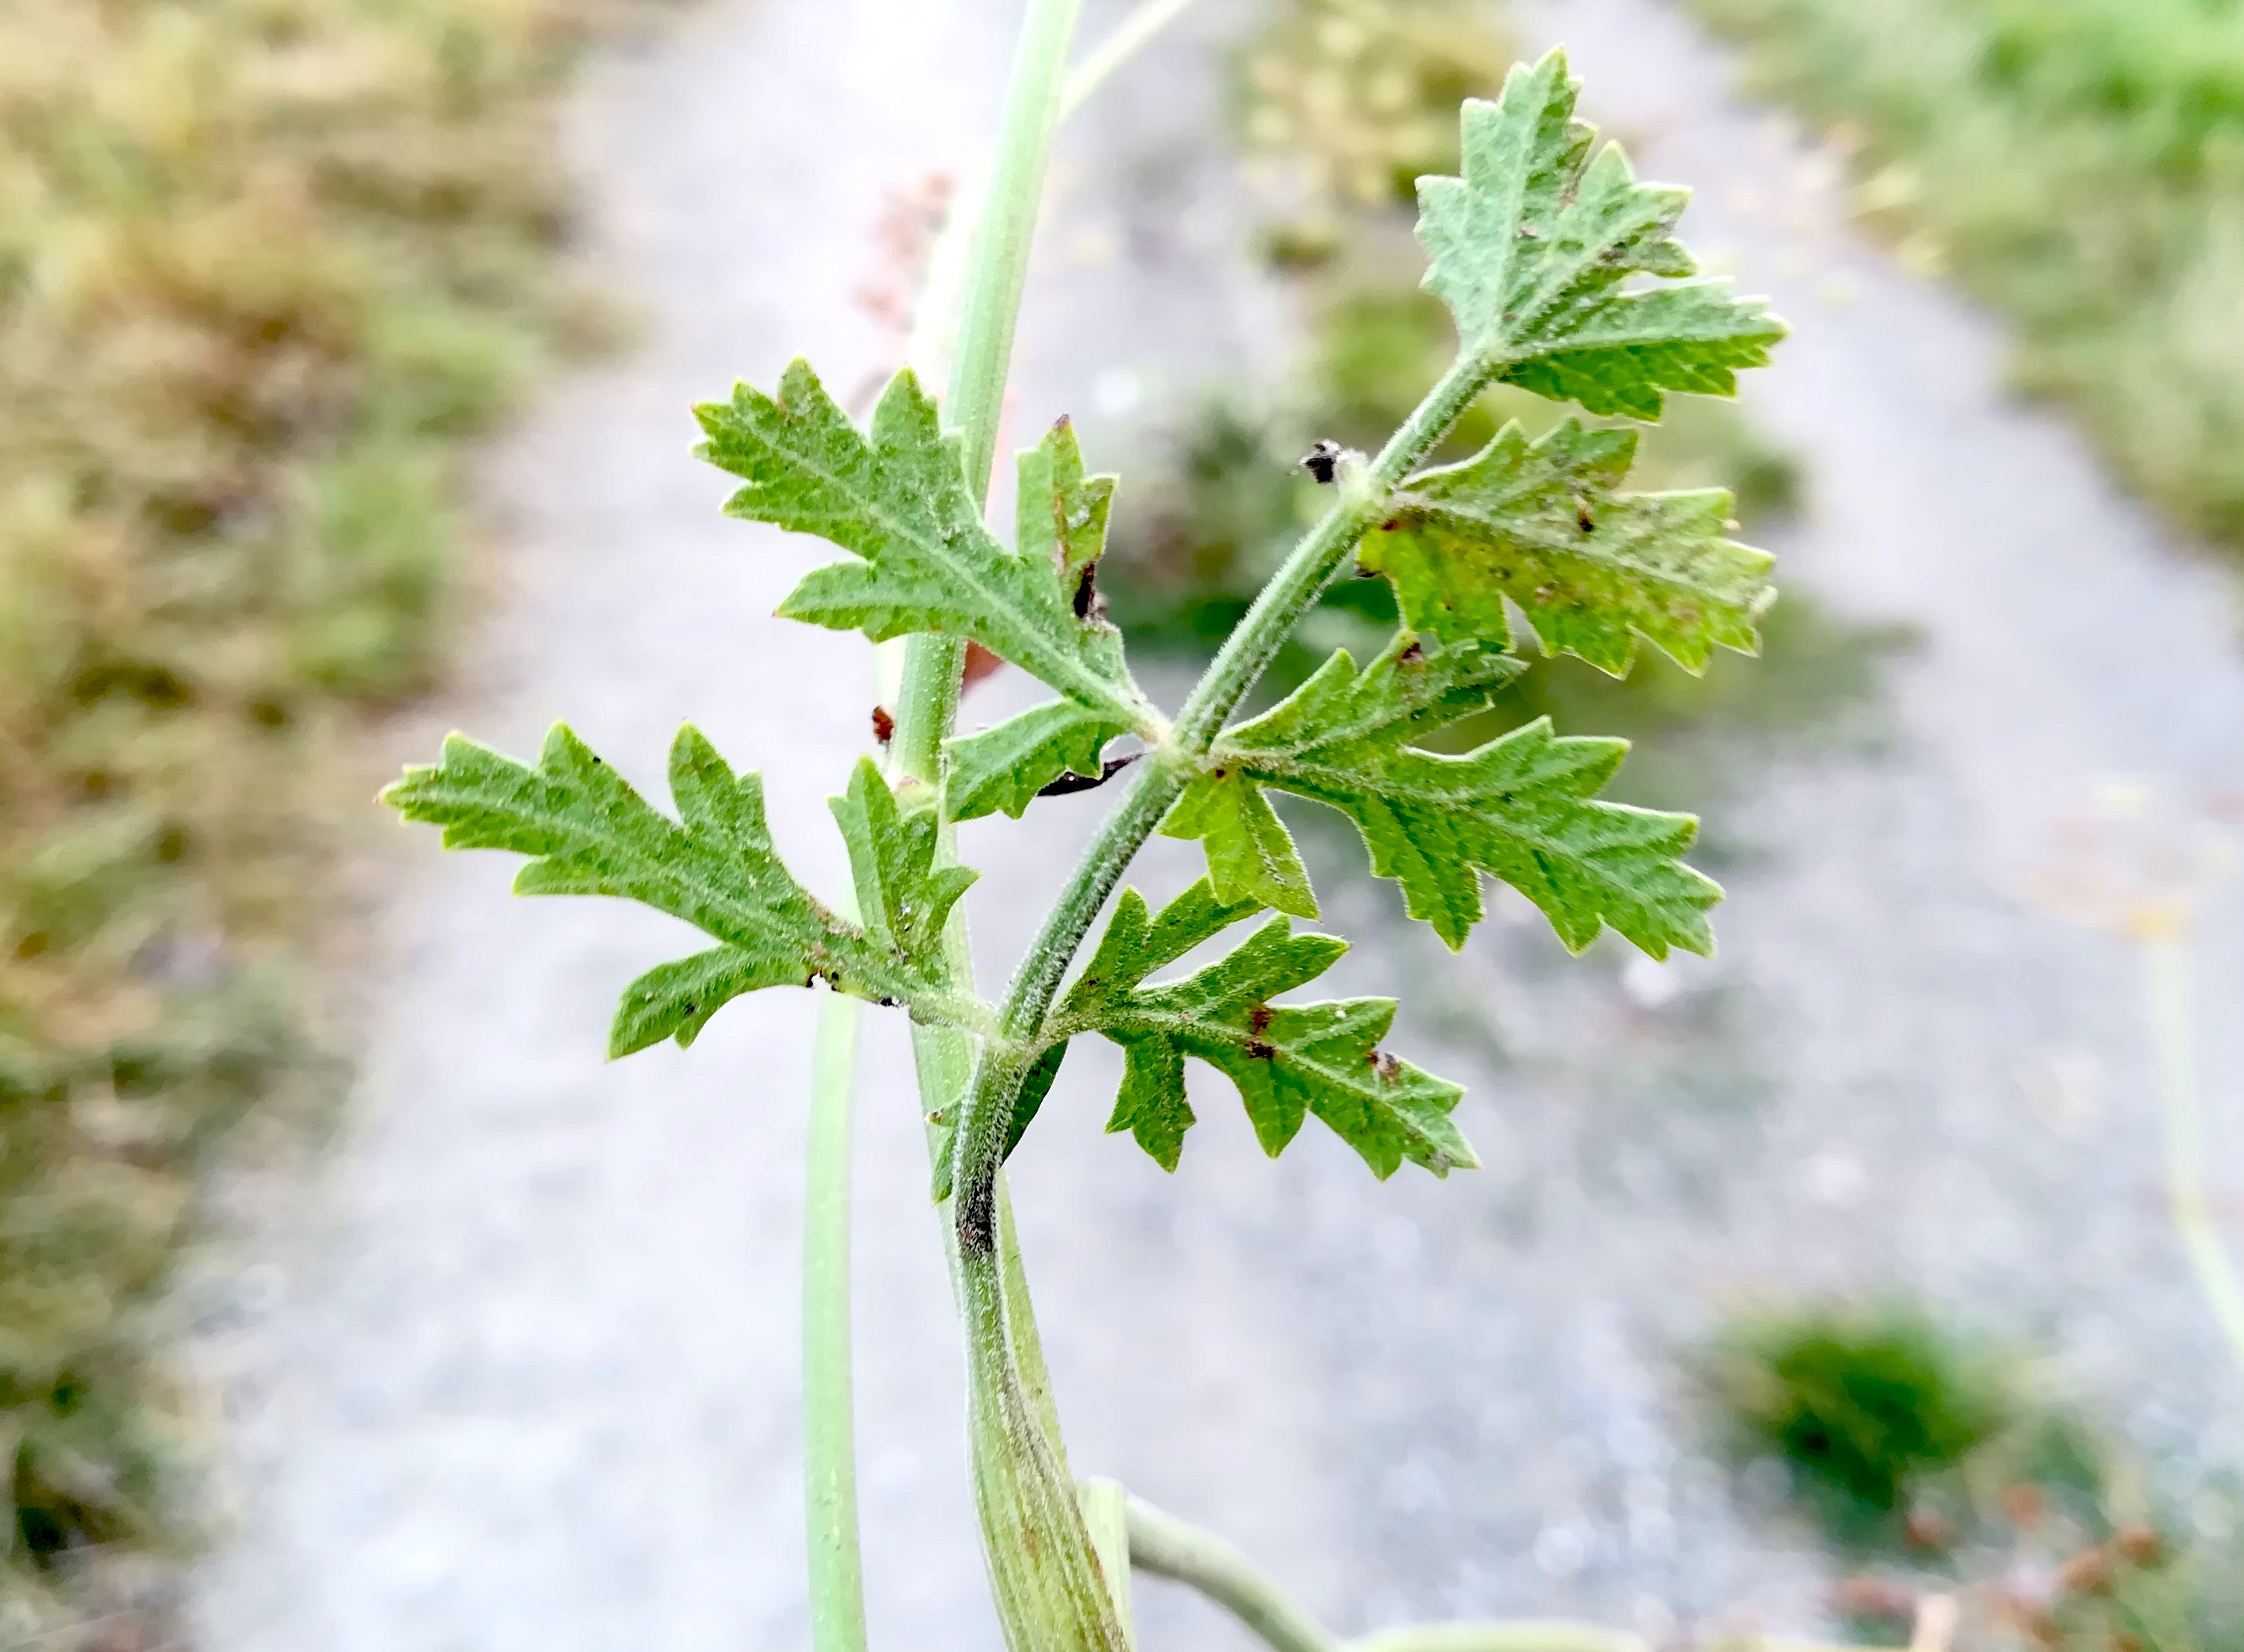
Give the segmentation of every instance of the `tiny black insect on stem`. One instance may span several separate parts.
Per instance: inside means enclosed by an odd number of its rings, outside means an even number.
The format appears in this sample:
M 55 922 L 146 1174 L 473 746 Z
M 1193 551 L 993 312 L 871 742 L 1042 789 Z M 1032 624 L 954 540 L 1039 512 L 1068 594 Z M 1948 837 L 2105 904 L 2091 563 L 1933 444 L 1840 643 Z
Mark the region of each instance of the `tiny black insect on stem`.
M 875 705 L 871 714 L 872 732 L 877 743 L 884 746 L 891 742 L 895 728 L 894 717 L 883 707 Z
M 1339 443 L 1328 438 L 1320 438 L 1300 462 L 1301 467 L 1308 471 L 1319 485 L 1329 485 L 1335 481 L 1337 469 L 1345 451 Z

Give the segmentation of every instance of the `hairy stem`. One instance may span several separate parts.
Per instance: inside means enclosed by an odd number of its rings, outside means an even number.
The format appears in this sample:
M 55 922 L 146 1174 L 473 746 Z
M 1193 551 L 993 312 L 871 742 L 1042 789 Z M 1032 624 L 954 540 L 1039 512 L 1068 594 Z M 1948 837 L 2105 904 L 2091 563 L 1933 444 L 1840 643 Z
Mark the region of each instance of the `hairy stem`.
M 970 1442 L 977 1500 L 996 1606 L 1009 1646 L 1020 1652 L 1121 1652 L 1125 1643 L 1073 1492 L 1016 1361 L 1016 1336 L 1034 1338 L 1024 1303 L 1018 1332 L 1008 1328 L 1007 1286 L 1019 1278 L 1017 1257 L 1001 1258 L 996 1218 L 999 1190 L 994 1176 L 977 1185 L 973 1220 L 954 1224 L 954 1267 L 968 1341 Z M 1080 0 L 1028 0 L 1009 85 L 996 163 L 979 211 L 945 410 L 962 436 L 963 469 L 978 502 L 987 499 L 1022 289 Z M 943 745 L 955 721 L 963 646 L 948 639 L 919 635 L 907 647 L 891 761 L 904 778 L 941 792 Z M 924 1105 L 947 1110 L 962 1102 L 965 1049 L 958 1035 L 924 1029 L 915 1038 Z M 969 967 L 963 914 L 954 914 L 945 947 L 963 980 Z
M 829 993 L 821 1002 L 815 1051 L 808 1149 L 803 1264 L 803 1326 L 804 1473 L 813 1652 L 864 1652 L 866 1639 L 855 1480 L 850 1334 L 849 1150 L 853 1079 L 862 1004 L 855 997 Z
M 2148 1004 L 2160 1070 L 2171 1217 L 2202 1289 L 2240 1365 L 2244 1365 L 2244 1289 L 2215 1230 L 2205 1176 L 2203 1112 L 2195 1069 L 2194 1023 L 2187 946 L 2177 920 L 2146 927 L 2142 935 Z
M 1000 1039 L 986 1049 L 960 1109 L 955 1174 L 962 1245 L 970 1202 L 985 1207 L 1003 1160 L 1011 1107 L 1024 1066 L 1015 1058 L 996 1059 L 997 1042 L 1023 1046 L 1035 1040 L 1061 981 L 1092 923 L 1130 864 L 1189 780 L 1229 716 L 1370 527 L 1383 519 L 1399 485 L 1490 381 L 1502 363 L 1467 355 L 1455 362 L 1373 461 L 1345 465 L 1339 483 L 1342 496 L 1299 544 L 1234 630 L 1186 701 L 1166 743 L 1148 753 L 1124 799 L 1095 835 L 1013 979 L 1001 1012 Z
M 1084 1514 L 1126 1643 L 1135 1647 L 1135 1637 L 1131 1589 L 1131 1568 L 1127 1520 L 1127 1493 L 1118 1481 L 1096 1476 L 1079 1484 L 1077 1497 Z
M 1393 493 L 1492 380 L 1502 362 L 1464 354 L 1452 365 L 1367 467 L 1344 467 L 1340 483 L 1342 496 L 1303 540 L 1229 635 L 1176 720 L 1172 739 L 1195 754 L 1206 751 L 1229 716 L 1370 527 L 1385 517 Z

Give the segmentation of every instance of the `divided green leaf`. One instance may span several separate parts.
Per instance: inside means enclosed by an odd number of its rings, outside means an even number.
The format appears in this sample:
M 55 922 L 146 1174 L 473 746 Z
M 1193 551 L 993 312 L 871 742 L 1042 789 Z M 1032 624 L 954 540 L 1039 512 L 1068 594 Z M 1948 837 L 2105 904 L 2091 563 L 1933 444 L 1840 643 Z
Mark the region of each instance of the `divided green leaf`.
M 813 570 L 780 607 L 781 615 L 835 629 L 858 629 L 875 641 L 918 631 L 971 639 L 1041 679 L 1091 718 L 1118 728 L 1152 727 L 1153 715 L 1126 672 L 1119 633 L 1090 605 L 1078 611 L 1077 594 L 1088 590 L 1086 556 L 1102 535 L 1111 479 L 1083 479 L 1071 432 L 1048 436 L 1039 478 L 1049 497 L 1041 509 L 1050 538 L 1010 551 L 988 531 L 963 472 L 956 441 L 942 432 L 936 407 L 908 368 L 890 381 L 865 433 L 859 430 L 826 392 L 805 361 L 788 367 L 775 397 L 738 385 L 730 401 L 696 408 L 706 438 L 697 452 L 746 482 L 726 504 L 728 514 L 824 537 L 857 557 Z
M 1189 786 L 1172 807 L 1161 827 L 1165 836 L 1202 841 L 1212 881 L 1227 900 L 1247 901 L 1302 918 L 1315 918 L 1320 912 L 1310 880 L 1290 833 L 1254 783 L 1239 784 L 1236 772 L 1219 767 Z
M 1092 779 L 1101 773 L 1101 752 L 1130 726 L 1079 702 L 1062 699 L 1039 705 L 991 728 L 948 740 L 945 806 L 952 819 L 964 820 L 1001 811 L 1017 819 L 1044 788 L 1069 772 Z M 1116 479 L 1110 475 L 1086 476 L 1071 421 L 1062 417 L 1035 448 L 1020 451 L 1017 458 L 1016 551 L 1024 561 L 1050 563 L 1075 615 L 1088 625 L 1104 625 L 1105 603 L 1096 585 Z
M 1696 833 L 1693 818 L 1600 801 L 1595 797 L 1626 752 L 1626 741 L 1557 737 L 1541 718 L 1459 756 L 1431 752 L 1410 742 L 1489 705 L 1497 690 L 1523 668 L 1516 658 L 1467 645 L 1430 651 L 1407 630 L 1360 673 L 1347 651 L 1338 651 L 1307 683 L 1271 711 L 1225 733 L 1162 828 L 1171 835 L 1204 837 L 1215 891 L 1231 900 L 1255 885 L 1237 868 L 1275 857 L 1270 844 L 1238 842 L 1239 821 L 1256 822 L 1268 805 L 1250 794 L 1272 787 L 1328 804 L 1355 820 L 1378 874 L 1401 882 L 1409 914 L 1425 920 L 1454 948 L 1484 914 L 1479 873 L 1494 874 L 1534 901 L 1570 949 L 1579 951 L 1607 924 L 1657 959 L 1673 948 L 1711 953 L 1707 910 L 1720 899 L 1720 887 L 1679 860 Z
M 870 939 L 897 951 L 912 968 L 930 981 L 946 981 L 950 974 L 942 947 L 943 931 L 951 909 L 979 874 L 957 864 L 937 864 L 938 824 L 931 809 L 905 813 L 870 757 L 856 764 L 847 792 L 828 801 L 849 852 L 862 925 Z
M 951 819 L 965 820 L 1000 811 L 1017 819 L 1044 787 L 1068 772 L 1095 778 L 1102 772 L 1101 752 L 1125 728 L 1066 700 L 1052 700 L 1028 709 L 990 728 L 950 739 L 944 746 L 949 765 L 944 799 Z
M 1092 960 L 1060 1007 L 1054 1025 L 1067 1031 L 1097 1030 L 1124 1047 L 1125 1072 L 1108 1130 L 1129 1130 L 1165 1169 L 1176 1168 L 1186 1131 L 1195 1121 L 1184 1085 L 1184 1060 L 1189 1055 L 1217 1067 L 1236 1084 L 1264 1150 L 1274 1157 L 1294 1138 L 1309 1112 L 1324 1121 L 1383 1179 L 1408 1159 L 1439 1175 L 1479 1163 L 1450 1116 L 1463 1089 L 1400 1061 L 1378 1048 L 1396 1013 L 1393 1001 L 1376 997 L 1278 1007 L 1268 1000 L 1321 975 L 1348 947 L 1336 937 L 1291 934 L 1288 919 L 1276 916 L 1226 957 L 1179 981 L 1147 987 L 1144 980 L 1253 909 L 1252 903 L 1222 901 L 1204 880 L 1153 916 L 1136 889 L 1125 889 Z
M 1043 557 L 1050 561 L 1070 595 L 1071 606 L 1082 615 L 1096 607 L 1095 564 L 1103 554 L 1117 478 L 1111 475 L 1087 475 L 1071 421 L 1063 415 L 1036 446 L 1017 455 L 1016 553 L 1025 558 Z
M 688 1046 L 719 1008 L 742 993 L 775 985 L 807 986 L 821 977 L 835 989 L 941 1016 L 951 1008 L 943 981 L 921 961 L 922 918 L 905 918 L 896 944 L 843 920 L 811 897 L 779 860 L 766 823 L 760 775 L 734 773 L 696 728 L 683 726 L 672 746 L 669 779 L 679 819 L 659 813 L 564 725 L 555 725 L 534 768 L 455 733 L 446 740 L 440 765 L 411 767 L 382 795 L 408 819 L 442 826 L 446 847 L 506 849 L 531 857 L 514 880 L 518 894 L 605 894 L 635 900 L 690 923 L 720 943 L 717 947 L 652 969 L 626 988 L 611 1030 L 611 1055 L 626 1055 L 668 1037 Z M 956 869 L 929 873 L 918 854 L 917 826 L 885 815 L 853 785 L 851 802 L 862 816 L 851 850 L 876 862 L 869 907 L 892 926 L 892 899 L 945 913 L 965 885 Z
M 1638 445 L 1634 430 L 1590 428 L 1569 419 L 1532 442 L 1514 421 L 1470 462 L 1420 474 L 1406 483 L 1387 523 L 1367 536 L 1357 551 L 1361 566 L 1391 578 L 1405 624 L 1448 644 L 1508 645 L 1507 599 L 1525 615 L 1546 653 L 1570 652 L 1617 676 L 1627 671 L 1640 636 L 1696 673 L 1718 645 L 1751 653 L 1758 649 L 1755 619 L 1774 596 L 1765 579 L 1772 557 L 1723 536 L 1734 502 L 1724 489 L 1640 494 L 1620 492 Z
M 1734 298 L 1726 280 L 1632 286 L 1637 278 L 1690 278 L 1697 266 L 1672 233 L 1688 199 L 1687 190 L 1638 183 L 1617 145 L 1592 153 L 1596 129 L 1572 118 L 1578 90 L 1562 51 L 1553 51 L 1534 67 L 1514 66 L 1497 101 L 1470 100 L 1463 106 L 1463 178 L 1420 179 L 1420 236 L 1431 259 L 1425 285 L 1450 305 L 1465 350 L 1501 366 L 1497 377 L 1555 400 L 1573 400 L 1593 414 L 1658 419 L 1666 391 L 1733 394 L 1735 369 L 1763 365 L 1785 329 L 1758 300 Z

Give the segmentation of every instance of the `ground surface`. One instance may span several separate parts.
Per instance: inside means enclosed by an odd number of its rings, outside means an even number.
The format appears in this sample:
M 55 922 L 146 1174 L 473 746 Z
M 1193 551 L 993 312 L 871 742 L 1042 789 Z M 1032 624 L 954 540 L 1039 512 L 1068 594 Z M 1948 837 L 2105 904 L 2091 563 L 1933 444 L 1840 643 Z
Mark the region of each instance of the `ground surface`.
M 2191 806 L 2244 770 L 2244 688 L 2227 586 L 2112 495 L 2061 427 L 2004 399 L 1991 330 L 1849 238 L 1830 164 L 1726 96 L 1725 65 L 1653 0 L 1582 0 L 1529 10 L 1528 33 L 1570 41 L 1593 105 L 1654 172 L 1702 185 L 1691 239 L 1774 294 L 1800 330 L 1755 400 L 1813 476 L 1788 571 L 1843 617 L 1912 622 L 1923 643 L 1890 670 L 1877 745 L 1787 759 L 1725 805 L 1723 958 L 1700 971 L 1631 968 L 1617 948 L 1567 967 L 1529 925 L 1490 924 L 1460 961 L 1389 926 L 1383 887 L 1342 888 L 1330 918 L 1369 935 L 1345 985 L 1399 988 L 1413 1005 L 1402 1044 L 1473 1086 L 1462 1117 L 1490 1167 L 1480 1176 L 1377 1184 L 1326 1138 L 1264 1163 L 1220 1083 L 1194 1082 L 1204 1120 L 1175 1178 L 1098 1131 L 1115 1069 L 1103 1049 L 1074 1057 L 1017 1163 L 1023 1229 L 1076 1461 L 1231 1533 L 1342 1626 L 1490 1612 L 1812 1625 L 1816 1568 L 1739 1503 L 1697 1450 L 1673 1357 L 1722 1302 L 1751 1292 L 1901 1283 L 2051 1350 L 2152 1449 L 2244 1450 L 2232 1384 L 2165 1227 L 2131 957 L 2024 899 L 2063 813 L 2115 774 L 2167 783 Z M 727 1010 L 694 1051 L 599 1060 L 613 993 L 677 941 L 666 920 L 603 904 L 509 901 L 497 858 L 442 859 L 424 837 L 401 851 L 372 987 L 363 1092 L 317 1196 L 257 1237 L 239 1311 L 201 1356 L 232 1386 L 241 1521 L 199 1591 L 206 1645 L 229 1652 L 700 1652 L 802 1643 L 794 1325 L 801 1120 L 814 1000 L 768 992 Z M 682 718 L 766 773 L 781 847 L 814 887 L 836 884 L 842 860 L 823 808 L 863 738 L 871 692 L 862 643 L 766 617 L 815 550 L 715 516 L 722 482 L 686 458 L 687 403 L 806 353 L 842 386 L 888 364 L 885 335 L 852 305 L 886 192 L 970 156 L 988 118 L 1012 7 L 990 0 L 752 0 L 710 6 L 599 71 L 571 127 L 597 257 L 650 317 L 636 354 L 561 388 L 491 460 L 488 489 L 510 562 L 448 720 L 521 752 L 559 714 L 644 781 Z M 1017 431 L 1071 408 L 1122 421 L 1174 383 L 1275 361 L 1286 318 L 1235 248 L 1209 53 L 1215 10 L 1138 66 L 1067 141 L 1023 339 Z M 860 1406 L 875 1639 L 929 1650 L 992 1645 L 958 1464 L 956 1363 L 900 1029 L 875 1019 L 866 1044 L 860 1124 Z M 1100 800 L 1040 805 L 1054 828 L 970 832 L 982 956 L 1010 959 Z M 1146 1645 L 1235 1646 L 1227 1626 L 1147 1585 Z M 2226 941 L 2206 960 L 2207 1003 L 2233 1001 L 2244 965 Z M 2208 1071 L 2234 1071 L 2241 1029 L 2213 1026 Z M 1143 880 L 1171 887 L 1192 862 L 1166 845 Z

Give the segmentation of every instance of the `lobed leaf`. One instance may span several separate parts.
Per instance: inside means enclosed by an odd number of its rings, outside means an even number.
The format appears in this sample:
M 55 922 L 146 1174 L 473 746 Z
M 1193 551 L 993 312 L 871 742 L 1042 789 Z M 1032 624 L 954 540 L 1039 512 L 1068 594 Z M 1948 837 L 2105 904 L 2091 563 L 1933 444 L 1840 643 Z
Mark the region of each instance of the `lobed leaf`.
M 1711 953 L 1707 913 L 1720 889 L 1678 859 L 1696 834 L 1693 819 L 1601 801 L 1595 796 L 1623 759 L 1626 741 L 1557 737 L 1541 718 L 1458 756 L 1430 752 L 1409 742 L 1489 705 L 1496 691 L 1523 668 L 1515 658 L 1466 645 L 1430 653 L 1407 630 L 1361 673 L 1344 649 L 1270 712 L 1226 732 L 1163 827 L 1171 835 L 1204 835 L 1212 882 L 1220 897 L 1236 898 L 1249 886 L 1235 868 L 1267 848 L 1234 841 L 1232 821 L 1251 818 L 1248 795 L 1272 787 L 1328 804 L 1357 823 L 1376 874 L 1400 881 L 1410 915 L 1428 921 L 1453 949 L 1484 914 L 1479 875 L 1486 872 L 1517 887 L 1544 913 L 1568 948 L 1579 951 L 1607 924 L 1657 959 L 1673 948 Z
M 1771 556 L 1723 537 L 1734 502 L 1723 489 L 1634 495 L 1619 490 L 1636 453 L 1635 431 L 1586 428 L 1568 419 L 1531 442 L 1517 422 L 1507 425 L 1482 453 L 1464 463 L 1422 473 L 1407 482 L 1389 520 L 1360 544 L 1359 564 L 1391 579 L 1405 624 L 1449 644 L 1508 645 L 1507 600 L 1524 612 L 1546 654 L 1570 652 L 1616 676 L 1628 670 L 1639 636 L 1695 673 L 1704 669 L 1716 645 L 1757 652 L 1756 618 L 1774 595 L 1765 580 Z
M 706 436 L 698 454 L 746 482 L 726 504 L 728 514 L 824 537 L 859 558 L 814 569 L 780 607 L 781 615 L 882 640 L 916 631 L 967 637 L 1034 675 L 1099 721 L 1130 729 L 1153 727 L 1157 720 L 1125 670 L 1119 633 L 1094 610 L 1078 613 L 1076 602 L 1103 528 L 1111 479 L 1083 480 L 1071 432 L 1048 437 L 1031 481 L 1062 493 L 1055 554 L 1043 554 L 1037 541 L 1009 551 L 990 532 L 963 475 L 956 442 L 941 430 L 936 407 L 907 368 L 892 380 L 862 433 L 826 393 L 808 365 L 799 359 L 787 369 L 775 396 L 740 384 L 729 401 L 695 409 Z M 1047 499 L 1040 520 L 1054 516 Z
M 1662 287 L 1632 284 L 1693 276 L 1697 266 L 1671 233 L 1688 199 L 1687 190 L 1638 182 L 1617 145 L 1594 152 L 1596 129 L 1573 118 L 1579 83 L 1570 76 L 1563 51 L 1552 51 L 1536 66 L 1515 65 L 1497 101 L 1467 100 L 1462 112 L 1463 178 L 1421 178 L 1419 233 L 1431 260 L 1424 283 L 1450 307 L 1465 350 L 1501 366 L 1497 377 L 1555 400 L 1573 400 L 1593 414 L 1658 419 L 1666 391 L 1733 394 L 1735 369 L 1763 365 L 1785 329 L 1758 300 L 1734 298 L 1726 280 L 1692 280 Z
M 920 845 L 932 846 L 933 826 L 899 820 L 852 786 L 851 806 L 860 817 L 850 847 L 875 864 L 860 869 L 860 888 L 872 887 L 880 934 L 848 923 L 819 903 L 785 869 L 768 835 L 759 774 L 735 774 L 695 727 L 682 727 L 672 746 L 669 779 L 679 819 L 662 815 L 564 725 L 555 725 L 534 768 L 456 733 L 446 740 L 439 765 L 411 767 L 382 794 L 406 819 L 440 825 L 447 848 L 503 848 L 531 857 L 514 881 L 519 894 L 602 894 L 636 900 L 693 925 L 720 943 L 718 947 L 655 968 L 627 987 L 612 1027 L 610 1055 L 624 1055 L 669 1037 L 689 1045 L 718 1008 L 745 991 L 825 980 L 834 988 L 879 1001 L 909 1001 L 920 1015 L 944 1019 L 955 1007 L 925 955 L 923 922 L 896 924 L 893 900 L 916 901 L 936 925 L 970 877 L 950 867 L 929 873 Z
M 946 981 L 950 974 L 942 946 L 943 932 L 951 909 L 979 873 L 956 864 L 937 864 L 938 825 L 932 810 L 902 811 L 889 784 L 869 757 L 860 757 L 846 793 L 828 801 L 849 852 L 862 925 L 871 939 L 896 951 L 929 981 Z
M 1041 556 L 1051 561 L 1078 614 L 1096 603 L 1095 565 L 1103 554 L 1117 477 L 1111 475 L 1087 475 L 1071 421 L 1063 415 L 1034 448 L 1022 450 L 1017 456 L 1016 551 L 1025 559 Z
M 1053 700 L 1024 711 L 989 729 L 951 738 L 944 745 L 949 764 L 944 801 L 950 818 L 963 821 L 1000 811 L 1017 819 L 1045 786 L 1069 772 L 1094 779 L 1102 772 L 1101 752 L 1111 740 L 1125 732 L 1122 726 L 1067 700 Z
M 1277 916 L 1224 958 L 1177 981 L 1146 988 L 1144 979 L 1254 909 L 1251 902 L 1225 902 L 1204 880 L 1152 917 L 1138 891 L 1126 889 L 1092 961 L 1059 1008 L 1055 1025 L 1068 1031 L 1096 1030 L 1123 1046 L 1125 1070 L 1108 1130 L 1129 1130 L 1164 1168 L 1175 1169 L 1186 1132 L 1196 1120 L 1184 1090 L 1184 1060 L 1190 1055 L 1219 1068 L 1237 1086 L 1261 1145 L 1274 1157 L 1292 1141 L 1312 1112 L 1350 1144 L 1382 1179 L 1408 1160 L 1439 1174 L 1478 1163 L 1450 1116 L 1463 1090 L 1379 1049 L 1396 1011 L 1392 1000 L 1367 998 L 1294 1006 L 1274 1006 L 1268 1000 L 1321 974 L 1348 947 L 1335 937 L 1292 934 L 1288 918 Z

